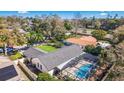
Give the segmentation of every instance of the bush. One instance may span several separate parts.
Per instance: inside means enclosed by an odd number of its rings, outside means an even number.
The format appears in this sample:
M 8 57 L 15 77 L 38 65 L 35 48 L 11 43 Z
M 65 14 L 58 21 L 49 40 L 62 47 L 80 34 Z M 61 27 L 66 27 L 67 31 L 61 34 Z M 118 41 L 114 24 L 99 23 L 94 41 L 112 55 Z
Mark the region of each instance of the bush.
M 10 56 L 11 61 L 12 60 L 16 60 L 22 58 L 22 54 L 18 52 L 15 54 Z
M 57 48 L 61 48 L 64 44 L 60 41 L 58 41 L 55 39 L 51 40 L 50 40 L 48 45 L 50 45 Z
M 104 38 L 104 36 L 108 33 L 106 31 L 102 30 L 96 30 L 92 32 L 92 36 L 93 36 L 99 40 L 105 39 Z
M 53 46 L 57 48 L 60 48 L 64 45 L 60 42 L 56 42 Z
M 95 47 L 91 45 L 87 45 L 89 46 L 86 46 L 84 51 L 86 52 L 94 55 L 97 56 L 101 53 L 102 48 L 99 46 Z
M 72 77 L 66 76 L 65 77 L 65 81 L 74 81 L 74 79 L 70 78 Z
M 55 81 L 56 79 L 54 77 L 47 73 L 39 73 L 37 80 L 40 81 Z

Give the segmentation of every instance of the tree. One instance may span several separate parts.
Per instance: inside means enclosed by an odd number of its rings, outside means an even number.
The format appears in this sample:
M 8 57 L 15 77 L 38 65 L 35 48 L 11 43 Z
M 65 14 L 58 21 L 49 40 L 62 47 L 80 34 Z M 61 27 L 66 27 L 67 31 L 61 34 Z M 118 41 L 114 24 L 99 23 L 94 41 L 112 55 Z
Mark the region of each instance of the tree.
M 96 47 L 92 45 L 87 45 L 86 47 L 85 45 L 85 50 L 84 51 L 86 52 L 94 55 L 97 56 L 101 53 L 102 48 L 99 46 Z
M 7 56 L 7 51 L 6 47 L 11 46 L 11 47 L 15 45 L 23 45 L 26 41 L 25 36 L 24 38 L 24 34 L 23 36 L 22 34 L 17 31 L 19 30 L 8 31 L 10 30 L 5 29 L 1 29 L 0 32 L 0 46 L 4 47 L 5 56 L 6 54 Z
M 52 76 L 50 74 L 43 72 L 45 73 L 40 73 L 38 76 L 37 80 L 40 81 L 55 81 L 56 79 Z
M 40 27 L 43 33 L 46 38 L 46 39 L 50 39 L 51 37 L 51 30 L 52 28 L 50 22 L 49 24 L 49 20 L 47 23 L 46 19 L 44 22 L 40 24 Z
M 124 39 L 124 26 L 122 26 L 118 28 L 117 31 L 116 30 L 113 34 L 116 39 L 118 39 L 118 43 L 123 41 Z
M 104 36 L 108 33 L 106 31 L 102 30 L 96 30 L 92 32 L 92 36 L 93 36 L 99 40 L 105 39 L 104 38 Z
M 21 33 L 20 33 L 18 29 L 12 29 L 14 30 L 10 32 L 10 38 L 9 42 L 11 40 L 10 44 L 11 46 L 16 45 L 20 46 L 21 45 L 26 44 L 27 40 L 26 39 L 26 35 Z
M 33 31 L 30 32 L 26 35 L 27 39 L 28 42 L 26 43 L 33 45 L 35 43 L 36 43 L 40 42 L 44 40 L 43 37 L 43 35 L 41 33 Z
M 75 14 L 74 17 L 74 23 L 75 31 L 75 35 L 77 35 L 78 30 L 81 19 L 82 16 L 81 13 L 80 14 L 79 12 Z
M 70 30 L 73 28 L 71 23 L 67 20 L 65 20 L 64 25 L 65 29 L 69 31 Z
M 101 27 L 101 22 L 99 20 L 95 20 L 94 26 L 95 24 L 95 29 L 99 30 Z

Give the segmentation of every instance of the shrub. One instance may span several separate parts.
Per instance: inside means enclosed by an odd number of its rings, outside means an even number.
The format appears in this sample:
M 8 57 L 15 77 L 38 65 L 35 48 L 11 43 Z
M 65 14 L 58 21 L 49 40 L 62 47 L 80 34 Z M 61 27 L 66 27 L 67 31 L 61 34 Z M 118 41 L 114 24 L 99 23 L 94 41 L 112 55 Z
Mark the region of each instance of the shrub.
M 12 60 L 16 60 L 22 58 L 22 54 L 18 52 L 15 54 L 10 56 L 11 61 Z
M 87 45 L 89 46 L 86 46 L 84 51 L 88 53 L 90 53 L 96 56 L 98 56 L 101 52 L 102 48 L 99 46 L 95 47 L 91 45 Z
M 40 81 L 55 81 L 56 79 L 54 77 L 47 73 L 39 73 L 37 80 Z
M 61 48 L 63 45 L 64 44 L 60 41 L 56 41 L 58 40 L 54 39 L 50 41 L 49 40 L 49 44 L 47 44 L 57 48 Z
M 72 77 L 66 76 L 65 79 L 65 81 L 74 81 L 74 79 L 70 78 Z
M 53 46 L 57 48 L 60 48 L 64 45 L 60 42 L 56 42 Z

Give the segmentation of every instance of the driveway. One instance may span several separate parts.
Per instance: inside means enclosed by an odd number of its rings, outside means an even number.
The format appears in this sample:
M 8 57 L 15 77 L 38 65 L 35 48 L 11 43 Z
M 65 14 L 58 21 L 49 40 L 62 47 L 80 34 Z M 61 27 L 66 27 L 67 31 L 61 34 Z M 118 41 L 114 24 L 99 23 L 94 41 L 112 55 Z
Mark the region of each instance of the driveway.
M 0 64 L 4 62 L 10 62 L 11 61 L 8 57 L 4 56 L 0 56 Z

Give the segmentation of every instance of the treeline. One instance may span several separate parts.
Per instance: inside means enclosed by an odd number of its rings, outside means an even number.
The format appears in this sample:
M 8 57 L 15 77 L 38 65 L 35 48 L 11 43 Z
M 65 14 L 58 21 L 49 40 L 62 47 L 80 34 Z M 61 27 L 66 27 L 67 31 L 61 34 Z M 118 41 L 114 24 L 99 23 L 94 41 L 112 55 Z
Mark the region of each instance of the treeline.
M 85 17 L 83 18 L 81 14 L 76 14 L 75 13 L 74 18 L 70 19 L 63 19 L 57 15 L 44 15 L 32 17 L 26 17 L 16 16 L 0 17 L 0 42 L 2 45 L 5 41 L 10 43 L 10 37 L 11 37 L 15 38 L 12 40 L 11 38 L 11 42 L 14 40 L 16 40 L 17 44 L 15 42 L 14 44 L 18 45 L 20 44 L 27 43 L 31 44 L 37 42 L 45 41 L 48 40 L 52 40 L 56 41 L 65 39 L 66 38 L 65 34 L 66 32 L 70 32 L 72 30 L 76 31 L 80 28 L 90 29 L 99 30 L 105 30 L 109 32 L 110 32 L 118 27 L 122 25 L 124 25 L 124 18 L 122 17 L 119 18 L 117 14 L 114 16 L 113 17 L 109 15 L 105 18 L 97 18 L 94 16 L 89 18 Z M 25 30 L 23 31 L 26 33 L 20 33 L 19 29 Z M 7 38 L 6 32 L 7 33 L 8 33 L 8 36 Z M 21 37 L 25 37 L 26 38 L 22 38 L 21 40 Z M 13 33 L 10 31 L 14 31 Z M 8 30 L 8 32 L 7 32 L 6 30 Z M 19 40 L 18 37 L 20 38 Z M 17 39 L 15 39 L 16 37 Z

